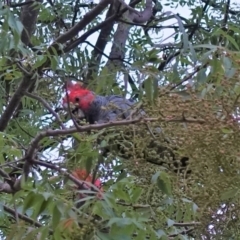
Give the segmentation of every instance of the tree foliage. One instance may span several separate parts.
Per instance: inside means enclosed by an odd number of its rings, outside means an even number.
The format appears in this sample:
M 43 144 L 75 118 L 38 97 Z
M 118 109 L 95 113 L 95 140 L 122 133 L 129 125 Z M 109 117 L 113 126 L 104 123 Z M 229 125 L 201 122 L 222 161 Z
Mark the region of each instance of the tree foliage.
M 0 233 L 2 239 L 127 239 L 236 239 L 239 235 L 239 190 L 240 176 L 239 145 L 240 141 L 239 122 L 240 71 L 239 66 L 239 7 L 231 1 L 192 0 L 166 1 L 148 0 L 144 1 L 134 0 L 129 3 L 121 0 L 103 0 L 96 2 L 57 0 L 19 1 L 1 1 L 0 6 L 0 78 L 0 147 L 0 190 L 1 194 L 0 209 Z M 77 81 L 101 95 L 119 94 L 136 100 L 136 111 L 143 108 L 148 117 L 92 125 L 76 121 L 76 116 L 61 108 L 61 99 L 66 92 L 64 85 L 68 79 Z M 93 184 L 96 179 L 101 179 L 102 185 L 100 189 Z M 179 9 L 187 9 L 190 13 L 187 18 Z M 82 175 L 80 169 L 88 172 Z

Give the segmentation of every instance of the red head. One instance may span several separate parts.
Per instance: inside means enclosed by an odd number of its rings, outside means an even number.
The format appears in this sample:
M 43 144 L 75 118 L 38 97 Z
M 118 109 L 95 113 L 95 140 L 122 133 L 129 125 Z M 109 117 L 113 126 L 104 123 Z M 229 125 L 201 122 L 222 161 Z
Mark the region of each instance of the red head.
M 92 183 L 93 178 L 91 174 L 88 174 L 86 170 L 84 169 L 75 169 L 72 173 L 73 176 L 78 179 L 86 182 L 85 187 L 90 189 L 91 187 L 91 185 L 87 183 Z M 98 194 L 96 195 L 100 198 L 102 198 L 101 192 L 103 192 L 103 190 L 101 186 L 102 184 L 101 185 L 101 181 L 100 179 L 96 179 L 94 183 L 94 184 L 99 190 Z
M 68 97 L 67 94 L 63 99 L 63 106 L 66 107 L 67 107 L 68 102 L 73 104 L 78 107 L 82 110 L 87 110 L 94 99 L 95 97 L 93 93 L 87 89 L 83 88 L 80 84 L 77 83 L 75 84 L 71 82 L 68 82 L 66 85 L 66 89 L 68 93 Z

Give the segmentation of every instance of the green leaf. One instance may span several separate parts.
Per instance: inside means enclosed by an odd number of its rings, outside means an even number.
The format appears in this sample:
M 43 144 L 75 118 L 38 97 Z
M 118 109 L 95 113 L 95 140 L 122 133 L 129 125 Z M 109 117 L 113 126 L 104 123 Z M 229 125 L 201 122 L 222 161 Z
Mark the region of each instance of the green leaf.
M 35 69 L 36 69 L 43 65 L 47 60 L 47 56 L 45 55 L 37 55 L 36 57 L 36 61 L 32 68 Z
M 96 231 L 96 235 L 99 239 L 100 240 L 116 240 L 113 238 L 108 234 L 103 233 L 98 230 Z
M 157 185 L 161 191 L 169 196 L 171 196 L 172 195 L 171 182 L 169 177 L 167 173 L 162 171 L 160 174 L 160 175 L 157 181 Z
M 58 58 L 56 56 L 52 56 L 50 59 L 51 63 L 51 66 L 52 70 L 56 71 L 58 64 Z
M 175 221 L 172 220 L 168 218 L 167 220 L 167 224 L 169 228 L 170 227 L 174 225 Z
M 42 195 L 44 198 L 46 202 L 49 198 L 53 197 L 53 194 L 49 192 L 46 192 L 42 193 Z
M 146 233 L 144 232 L 136 232 L 136 237 L 135 235 L 134 240 L 139 240 L 146 239 Z
M 162 237 L 167 236 L 164 230 L 161 229 L 157 231 L 157 236 L 160 237 Z M 161 238 L 161 239 L 162 239 L 163 238 Z
M 161 171 L 160 173 L 159 171 L 155 173 L 152 177 L 151 182 L 154 184 L 156 184 L 159 177 L 161 173 Z
M 17 20 L 16 19 L 12 13 L 10 12 L 9 11 L 8 20 L 8 24 L 12 29 L 16 31 L 16 33 L 20 36 L 21 33 L 23 29 L 23 26 L 21 22 Z
M 40 240 L 44 240 L 48 239 L 49 231 L 49 227 L 47 226 L 45 226 L 37 229 L 40 234 Z
M 47 207 L 51 201 L 51 199 L 47 199 L 49 200 L 44 200 L 42 204 L 40 209 L 39 210 L 38 216 L 39 215 L 46 210 Z
M 197 81 L 198 83 L 202 83 L 206 82 L 207 77 L 206 74 L 206 70 L 205 69 L 201 69 L 197 74 Z
M 61 229 L 59 228 L 55 228 L 53 235 L 53 240 L 59 240 L 64 238 L 62 238 Z
M 196 214 L 199 208 L 195 203 L 192 203 L 192 209 L 195 214 Z
M 134 189 L 131 195 L 131 198 L 132 202 L 137 202 L 140 197 L 142 193 L 142 189 L 141 188 L 138 188 Z
M 132 222 L 132 219 L 128 218 L 120 218 L 115 217 L 111 218 L 107 224 L 107 226 L 111 227 L 114 223 L 115 224 L 119 227 L 124 227 L 124 226 L 132 224 L 133 220 Z
M 189 41 L 189 46 L 191 54 L 190 56 L 193 62 L 196 64 L 196 63 L 198 59 L 197 60 L 197 55 L 191 43 Z
M 223 192 L 222 194 L 221 192 L 221 200 L 226 200 L 234 198 L 239 195 L 238 189 L 232 188 L 234 189 L 228 189 L 228 190 Z
M 124 200 L 128 202 L 130 201 L 130 198 L 129 193 L 119 188 L 115 190 L 115 195 L 116 193 L 117 198 Z
M 215 33 L 213 33 L 213 37 L 214 35 L 219 36 L 224 36 L 231 44 L 232 42 L 232 45 L 237 49 L 235 50 L 239 50 L 239 46 L 236 42 L 235 39 L 228 34 L 220 28 L 219 27 Z
M 34 200 L 35 200 L 34 203 L 33 208 L 34 210 L 32 215 L 33 219 L 36 219 L 41 211 L 40 211 L 42 207 L 42 205 L 45 201 L 43 197 L 41 195 L 37 194 L 36 193 Z
M 219 46 L 214 45 L 210 44 L 198 44 L 200 45 L 195 45 L 194 48 L 206 48 L 214 50 L 212 51 L 217 51 L 219 47 Z
M 173 15 L 177 20 L 179 26 L 179 30 L 182 34 L 183 40 L 183 44 L 184 52 L 187 52 L 189 45 L 188 37 L 185 31 L 185 29 L 181 19 L 179 16 L 170 11 L 168 11 L 163 14 L 169 16 Z
M 179 222 L 182 220 L 183 216 L 183 211 L 181 209 L 177 209 L 176 216 L 176 221 Z
M 192 201 L 186 198 L 182 198 L 182 201 L 186 203 L 192 203 Z
M 113 206 L 109 200 L 110 199 L 106 197 L 107 195 L 108 194 L 104 194 L 104 200 L 106 201 L 100 201 L 95 205 L 97 206 L 94 210 L 95 213 L 99 213 L 100 215 L 101 216 L 106 218 L 107 219 L 112 218 L 110 217 L 114 217 L 116 216 L 114 212 L 113 207 L 116 207 L 114 206 Z
M 228 128 L 221 128 L 221 130 L 224 134 L 228 134 L 233 133 L 233 130 Z
M 230 69 L 225 71 L 225 74 L 226 78 L 231 79 L 235 74 L 237 70 L 236 68 L 230 68 Z
M 153 79 L 151 78 L 149 78 L 145 80 L 144 83 L 144 87 L 146 94 L 146 96 L 149 102 L 152 103 L 153 103 L 154 97 L 154 92 L 153 83 Z
M 61 217 L 61 214 L 57 206 L 55 205 L 53 209 L 52 216 L 52 223 L 53 229 L 57 229 L 55 228 L 59 225 Z
M 125 240 L 125 239 L 130 240 L 132 239 L 130 234 L 129 236 L 127 233 L 127 232 L 121 230 L 121 228 L 120 228 L 116 225 L 112 225 L 110 229 L 110 236 L 114 237 L 114 240 L 120 240 L 124 239 Z M 128 228 L 128 226 L 124 226 L 124 230 L 126 228 Z
M 23 212 L 24 214 L 26 210 L 33 206 L 36 200 L 36 195 L 32 192 L 30 192 L 24 200 L 23 208 Z

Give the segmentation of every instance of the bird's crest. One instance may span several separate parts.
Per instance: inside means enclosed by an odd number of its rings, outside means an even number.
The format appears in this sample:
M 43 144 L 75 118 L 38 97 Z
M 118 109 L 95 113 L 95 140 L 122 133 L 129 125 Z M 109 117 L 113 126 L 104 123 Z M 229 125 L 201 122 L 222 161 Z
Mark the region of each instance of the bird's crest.
M 70 96 L 76 94 L 76 93 L 81 96 L 81 95 L 85 95 L 89 93 L 90 91 L 82 86 L 78 83 L 74 83 L 70 81 L 69 80 L 66 84 L 66 90 L 68 91 L 68 95 Z
M 65 97 L 63 99 L 63 104 L 70 103 L 77 105 L 82 109 L 87 109 L 89 105 L 94 99 L 95 98 L 92 92 L 89 90 L 85 88 L 78 83 L 74 83 L 70 81 L 68 81 L 65 86 L 67 93 Z

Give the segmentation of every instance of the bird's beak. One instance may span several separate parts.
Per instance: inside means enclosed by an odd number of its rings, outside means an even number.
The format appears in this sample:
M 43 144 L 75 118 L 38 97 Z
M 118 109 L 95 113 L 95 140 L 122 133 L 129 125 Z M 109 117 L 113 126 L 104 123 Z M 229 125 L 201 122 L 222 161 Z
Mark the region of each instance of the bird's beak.
M 68 108 L 72 109 L 76 109 L 76 105 L 75 105 L 72 103 L 70 102 L 69 104 L 68 102 L 63 100 L 63 103 L 62 104 L 63 108 L 68 109 Z

